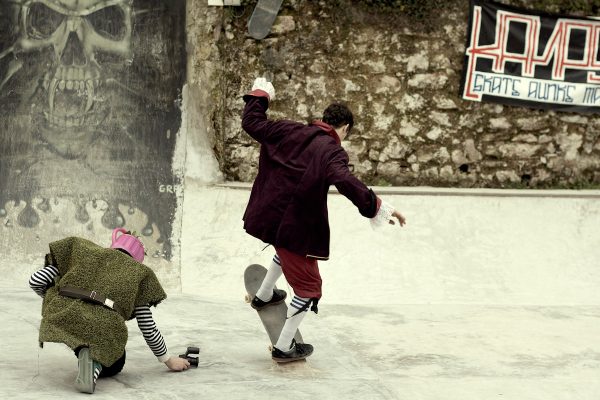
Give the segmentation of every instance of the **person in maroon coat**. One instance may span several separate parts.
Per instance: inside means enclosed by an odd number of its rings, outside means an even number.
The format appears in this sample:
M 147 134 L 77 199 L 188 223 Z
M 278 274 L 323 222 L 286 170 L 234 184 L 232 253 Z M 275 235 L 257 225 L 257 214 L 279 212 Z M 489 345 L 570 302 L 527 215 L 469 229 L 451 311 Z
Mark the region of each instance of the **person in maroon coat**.
M 250 93 L 242 97 L 246 103 L 242 119 L 242 128 L 253 138 L 261 144 L 258 171 L 243 218 L 245 230 L 251 235 L 275 247 L 276 253 L 259 290 L 250 305 L 257 310 L 285 301 L 286 291 L 274 289 L 276 280 L 283 274 L 294 292 L 286 321 L 279 338 L 272 351 L 272 359 L 278 362 L 294 361 L 308 357 L 313 351 L 313 346 L 294 342 L 293 337 L 309 307 L 316 313 L 322 285 L 317 260 L 328 260 L 330 236 L 327 208 L 327 196 L 330 185 L 334 185 L 340 193 L 352 201 L 362 215 L 371 219 L 372 225 L 377 226 L 394 222 L 392 217 L 397 218 L 401 227 L 405 224 L 405 218 L 391 206 L 378 198 L 374 192 L 353 176 L 348 166 L 349 157 L 340 142 L 349 134 L 354 122 L 352 113 L 344 103 L 333 103 L 324 111 L 322 120 L 307 125 L 287 120 L 275 121 L 267 119 L 266 112 L 275 95 L 273 85 L 264 78 L 257 78 Z

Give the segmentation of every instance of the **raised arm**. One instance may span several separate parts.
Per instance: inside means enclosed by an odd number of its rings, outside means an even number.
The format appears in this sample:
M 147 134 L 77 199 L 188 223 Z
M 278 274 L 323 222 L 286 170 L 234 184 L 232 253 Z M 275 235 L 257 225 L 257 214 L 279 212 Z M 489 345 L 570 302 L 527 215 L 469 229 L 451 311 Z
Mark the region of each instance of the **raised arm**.
M 138 326 L 147 344 L 159 361 L 165 363 L 171 370 L 180 371 L 187 369 L 190 365 L 187 360 L 177 357 L 170 357 L 164 340 L 153 319 L 151 310 L 147 304 L 142 306 L 137 306 L 134 311 L 134 315 L 137 321 Z
M 279 122 L 270 120 L 267 117 L 266 112 L 269 106 L 270 101 L 274 100 L 275 94 L 273 85 L 264 78 L 257 78 L 254 83 L 251 92 L 242 97 L 246 103 L 243 113 L 242 120 L 242 128 L 253 138 L 261 144 L 266 141 L 274 139 L 278 131 Z

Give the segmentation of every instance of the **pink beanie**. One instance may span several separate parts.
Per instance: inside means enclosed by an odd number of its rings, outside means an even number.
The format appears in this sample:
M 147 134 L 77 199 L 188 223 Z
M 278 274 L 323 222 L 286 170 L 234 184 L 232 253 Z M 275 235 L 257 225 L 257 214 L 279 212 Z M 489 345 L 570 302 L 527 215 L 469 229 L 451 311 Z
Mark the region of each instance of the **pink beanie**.
M 112 243 L 110 247 L 114 249 L 121 249 L 127 252 L 132 258 L 141 263 L 143 262 L 144 258 L 144 248 L 142 243 L 137 237 L 127 233 L 128 231 L 123 228 L 117 228 L 113 230 L 112 237 Z M 122 235 L 118 236 L 118 233 L 122 233 Z

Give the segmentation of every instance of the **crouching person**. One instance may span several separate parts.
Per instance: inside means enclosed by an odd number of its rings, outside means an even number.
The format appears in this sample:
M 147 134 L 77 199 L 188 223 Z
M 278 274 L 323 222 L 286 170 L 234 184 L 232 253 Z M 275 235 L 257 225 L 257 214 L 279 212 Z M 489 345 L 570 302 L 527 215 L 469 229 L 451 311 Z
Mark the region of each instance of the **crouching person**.
M 169 356 L 165 342 L 152 317 L 150 307 L 155 306 L 166 298 L 166 294 L 153 271 L 142 263 L 144 259 L 144 248 L 140 240 L 121 227 L 113 231 L 111 248 L 103 248 L 85 239 L 72 237 L 50 243 L 43 268 L 32 275 L 29 282 L 30 287 L 43 298 L 42 317 L 39 334 L 40 347 L 45 342 L 63 343 L 73 349 L 78 358 L 78 374 L 75 381 L 76 388 L 81 392 L 94 393 L 97 378 L 115 375 L 121 371 L 125 362 L 125 348 L 128 336 L 126 321 L 136 317 L 138 326 L 153 354 L 171 370 L 180 371 L 187 369 L 191 364 L 183 358 Z

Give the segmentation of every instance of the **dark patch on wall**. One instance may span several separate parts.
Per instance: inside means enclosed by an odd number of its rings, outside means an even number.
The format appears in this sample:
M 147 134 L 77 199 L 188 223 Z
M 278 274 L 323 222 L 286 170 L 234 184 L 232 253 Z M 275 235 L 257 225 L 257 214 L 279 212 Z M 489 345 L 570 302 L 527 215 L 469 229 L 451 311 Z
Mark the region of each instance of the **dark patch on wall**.
M 118 206 L 139 210 L 148 216 L 148 224 L 139 233 L 145 236 L 153 235 L 153 224 L 160 230 L 158 242 L 166 259 L 171 259 L 172 223 L 176 207 L 175 189 L 182 178 L 173 174 L 172 165 L 176 139 L 181 123 L 180 99 L 186 73 L 185 34 L 185 0 L 87 1 L 78 5 L 54 0 L 24 1 L 0 0 L 0 168 L 0 218 L 4 216 L 7 203 L 24 201 L 27 205 L 20 212 L 17 222 L 20 226 L 34 229 L 40 224 L 41 214 L 52 206 L 51 198 L 68 198 L 77 205 L 76 220 L 85 225 L 90 219 L 85 207 L 89 202 L 106 201 L 108 206 L 101 223 L 107 228 L 127 226 L 128 216 L 121 213 Z M 69 226 L 63 226 L 64 233 L 69 235 Z

